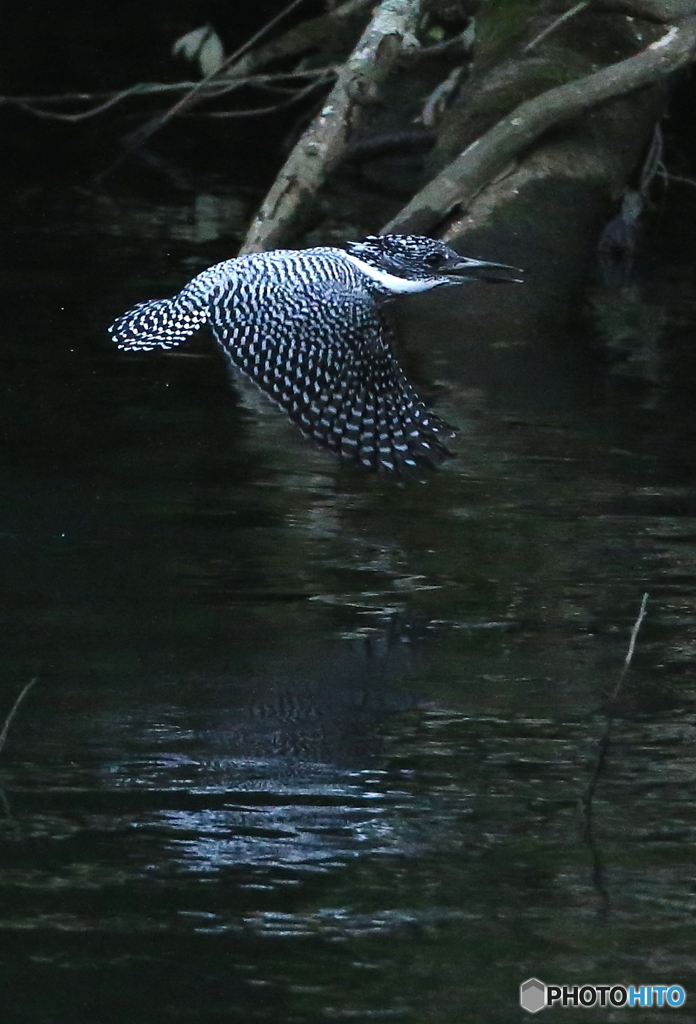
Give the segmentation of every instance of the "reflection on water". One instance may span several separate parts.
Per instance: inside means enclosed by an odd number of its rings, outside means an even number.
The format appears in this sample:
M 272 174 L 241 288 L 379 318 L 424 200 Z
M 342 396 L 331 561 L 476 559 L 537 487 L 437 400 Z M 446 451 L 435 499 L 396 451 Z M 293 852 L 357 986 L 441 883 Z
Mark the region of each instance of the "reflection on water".
M 586 369 L 572 380 L 582 359 L 544 368 L 544 388 L 581 397 L 575 407 L 505 405 L 498 388 L 507 355 L 496 348 L 493 408 L 483 377 L 457 379 L 458 360 L 430 351 L 443 379 L 451 368 L 450 406 L 461 427 L 460 458 L 424 482 L 405 487 L 370 477 L 310 448 L 269 405 L 251 409 L 232 390 L 222 362 L 204 341 L 158 358 L 127 357 L 110 348 L 102 327 L 140 297 L 169 293 L 200 267 L 230 254 L 190 209 L 156 217 L 118 209 L 66 227 L 67 205 L 23 215 L 14 235 L 14 269 L 4 292 L 2 554 L 3 667 L 0 698 L 7 709 L 26 680 L 38 675 L 0 756 L 5 812 L 0 824 L 0 916 L 4 1022 L 98 1022 L 402 1020 L 444 1022 L 518 1020 L 517 985 L 532 974 L 553 983 L 677 983 L 696 993 L 693 965 L 696 813 L 693 806 L 696 511 L 691 428 L 680 349 L 687 342 L 688 303 L 680 296 L 678 332 L 666 335 L 658 372 L 640 385 Z M 651 599 L 594 804 L 594 849 L 585 844 L 579 808 L 604 726 L 603 703 L 615 682 L 645 590 Z M 659 314 L 643 321 L 671 323 L 668 287 Z M 649 301 L 660 306 L 659 281 Z

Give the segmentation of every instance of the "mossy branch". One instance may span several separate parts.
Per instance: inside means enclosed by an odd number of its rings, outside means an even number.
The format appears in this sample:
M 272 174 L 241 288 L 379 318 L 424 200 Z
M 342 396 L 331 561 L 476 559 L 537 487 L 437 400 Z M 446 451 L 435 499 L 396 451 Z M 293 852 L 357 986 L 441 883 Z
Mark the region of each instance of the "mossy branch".
M 466 210 L 476 195 L 505 171 L 547 132 L 600 105 L 656 83 L 686 66 L 694 59 L 696 44 L 696 15 L 674 25 L 659 39 L 638 54 L 584 77 L 549 90 L 523 103 L 463 152 L 423 188 L 400 213 L 381 229 L 386 232 L 429 233 L 455 213 Z

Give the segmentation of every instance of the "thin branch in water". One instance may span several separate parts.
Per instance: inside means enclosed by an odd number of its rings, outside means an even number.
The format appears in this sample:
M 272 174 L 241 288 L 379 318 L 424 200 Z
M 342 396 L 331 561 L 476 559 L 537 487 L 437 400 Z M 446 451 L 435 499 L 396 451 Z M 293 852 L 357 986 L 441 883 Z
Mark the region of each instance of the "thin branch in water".
M 646 614 L 647 603 L 649 594 L 644 592 L 642 599 L 639 612 L 632 629 L 627 653 L 616 683 L 609 698 L 606 721 L 603 733 L 599 740 L 594 766 L 590 780 L 581 801 L 584 814 L 584 840 L 592 845 L 592 804 L 597 784 L 606 759 L 611 737 L 611 733 L 616 711 L 616 703 L 634 656 L 638 635 Z
M 2 806 L 6 819 L 12 822 L 12 813 L 8 798 L 4 790 L 0 786 L 0 803 Z
M 646 591 L 643 595 L 638 616 L 633 626 L 630 638 L 628 650 L 620 673 L 616 684 L 610 698 L 610 705 L 614 704 L 618 697 L 627 673 L 630 667 L 635 651 L 637 638 L 646 614 L 647 603 L 649 594 Z
M 18 710 L 23 700 L 37 681 L 38 677 L 35 677 L 25 685 L 15 701 L 5 720 L 0 736 L 0 752 L 2 751 L 7 737 L 10 725 Z
M 610 741 L 612 727 L 615 714 L 615 704 L 632 661 L 639 632 L 645 616 L 648 597 L 647 591 L 643 596 L 639 612 L 631 633 L 628 650 L 620 673 L 611 695 L 604 730 L 598 744 L 594 767 L 588 786 L 581 799 L 581 805 L 583 817 L 583 828 L 582 839 L 589 849 L 592 859 L 592 873 L 593 885 L 599 897 L 600 919 L 607 919 L 610 907 L 610 902 L 603 859 L 595 838 L 593 826 L 593 798 L 600 775 L 605 763 Z
M 542 30 L 539 34 L 523 47 L 522 54 L 526 55 L 555 30 L 571 18 L 580 13 L 590 5 L 591 0 L 582 0 L 565 12 Z

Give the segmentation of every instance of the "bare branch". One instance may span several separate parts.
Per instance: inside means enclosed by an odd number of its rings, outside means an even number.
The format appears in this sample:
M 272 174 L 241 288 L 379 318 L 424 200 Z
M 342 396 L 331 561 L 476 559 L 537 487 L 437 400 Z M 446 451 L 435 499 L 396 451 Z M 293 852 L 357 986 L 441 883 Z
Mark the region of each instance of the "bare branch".
M 658 170 L 658 174 L 662 176 L 668 184 L 674 182 L 688 185 L 692 187 L 696 188 L 696 179 L 690 178 L 685 176 L 675 175 L 665 172 L 667 171 Z
M 661 38 L 636 55 L 577 80 L 549 90 L 523 103 L 464 151 L 437 176 L 429 182 L 383 230 L 402 232 L 426 233 L 444 220 L 456 209 L 464 210 L 484 187 L 501 174 L 526 150 L 550 129 L 568 121 L 597 106 L 657 82 L 693 61 L 696 44 L 696 17 L 690 17 L 667 31 Z
M 428 97 L 417 120 L 420 123 L 429 128 L 435 127 L 441 118 L 444 110 L 449 104 L 459 88 L 464 72 L 463 66 L 458 66 L 442 81 Z
M 460 55 L 465 58 L 471 57 L 472 45 L 466 38 L 466 33 L 462 33 L 457 36 L 416 49 L 412 49 L 401 55 L 408 63 L 425 61 L 433 59 L 438 59 L 444 56 Z
M 547 26 L 521 50 L 524 55 L 530 52 L 549 35 L 559 27 L 571 18 L 585 10 L 590 4 L 592 0 L 582 0 L 565 12 Z
M 137 86 L 122 91 L 87 111 L 71 114 L 43 110 L 30 103 L 15 98 L 14 104 L 23 110 L 36 116 L 40 117 L 69 122 L 78 122 L 98 115 L 111 108 L 129 96 L 134 94 L 139 90 Z
M 303 202 L 315 194 L 330 172 L 343 157 L 348 137 L 359 121 L 362 107 L 375 99 L 378 87 L 393 65 L 402 48 L 410 44 L 420 15 L 420 0 L 382 0 L 372 20 L 340 72 L 336 83 L 321 111 L 296 145 L 280 172 L 252 224 L 241 252 L 246 253 L 260 251 L 276 246 L 285 238 Z
M 203 117 L 223 119 L 232 119 L 257 116 L 275 112 L 285 108 L 305 98 L 317 89 L 329 84 L 330 76 L 326 76 L 311 83 L 300 90 L 295 90 L 288 96 L 264 107 L 260 107 L 228 111 L 215 111 L 197 115 Z
M 341 23 L 347 23 L 358 14 L 374 6 L 374 0 L 348 0 L 328 13 L 305 21 L 280 37 L 248 53 L 231 68 L 228 74 L 236 76 L 249 74 L 261 67 L 273 61 L 295 56 L 319 46 L 333 33 L 346 27 Z
M 125 155 L 142 144 L 174 117 L 191 107 L 198 99 L 199 95 L 211 81 L 220 77 L 277 24 L 305 0 L 291 0 L 292 1 L 274 17 L 266 23 L 232 54 L 228 57 L 220 67 L 206 76 L 192 89 L 166 112 L 152 119 L 142 126 L 128 138 L 129 147 Z
M 140 83 L 119 92 L 89 93 L 71 93 L 37 96 L 0 96 L 0 105 L 14 105 L 36 116 L 72 122 L 77 122 L 96 116 L 116 104 L 125 100 L 170 93 L 189 92 L 199 84 L 187 81 L 176 83 Z M 227 79 L 210 81 L 201 95 L 201 99 L 215 99 L 246 87 L 283 91 L 295 95 L 304 90 L 291 85 L 313 79 L 322 82 L 336 75 L 336 66 L 326 66 L 310 70 L 250 76 L 233 80 Z M 62 104 L 98 101 L 97 105 L 85 111 L 74 113 L 64 113 L 42 109 L 46 106 L 58 106 Z

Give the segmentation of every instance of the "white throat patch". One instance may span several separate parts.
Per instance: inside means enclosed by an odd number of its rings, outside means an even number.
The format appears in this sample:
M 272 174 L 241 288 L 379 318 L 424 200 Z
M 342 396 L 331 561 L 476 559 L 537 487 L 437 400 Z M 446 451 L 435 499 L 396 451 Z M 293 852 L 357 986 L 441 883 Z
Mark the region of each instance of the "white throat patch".
M 411 293 L 425 291 L 448 283 L 446 279 L 408 280 L 371 266 L 350 253 L 344 252 L 344 256 L 354 264 L 360 271 L 385 288 L 394 293 Z

